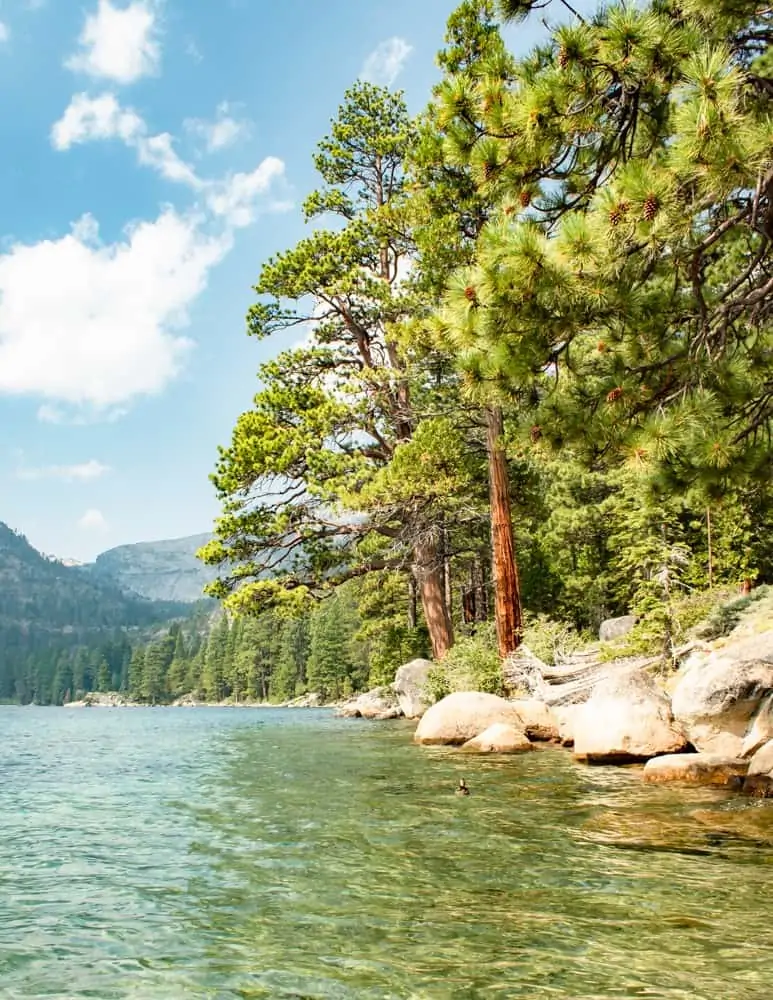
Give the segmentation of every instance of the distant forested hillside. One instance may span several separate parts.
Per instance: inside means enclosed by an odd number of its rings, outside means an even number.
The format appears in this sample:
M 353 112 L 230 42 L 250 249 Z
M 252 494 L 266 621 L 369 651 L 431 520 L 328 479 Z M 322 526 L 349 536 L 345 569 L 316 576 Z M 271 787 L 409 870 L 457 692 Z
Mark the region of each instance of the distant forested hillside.
M 130 634 L 138 636 L 173 618 L 190 614 L 190 606 L 179 602 L 152 601 L 125 593 L 115 584 L 43 556 L 20 534 L 0 521 L 0 700 L 36 701 L 45 703 L 61 700 L 72 687 L 83 686 L 83 675 L 97 672 L 104 659 L 103 679 L 119 679 L 131 656 Z

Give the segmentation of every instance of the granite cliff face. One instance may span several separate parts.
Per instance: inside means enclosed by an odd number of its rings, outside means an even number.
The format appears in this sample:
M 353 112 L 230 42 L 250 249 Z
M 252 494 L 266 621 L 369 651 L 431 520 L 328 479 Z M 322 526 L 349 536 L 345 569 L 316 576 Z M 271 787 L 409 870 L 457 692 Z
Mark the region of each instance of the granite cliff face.
M 211 535 L 203 533 L 176 539 L 123 545 L 109 550 L 99 555 L 94 563 L 83 568 L 101 579 L 110 581 L 125 591 L 130 591 L 152 600 L 183 602 L 194 602 L 204 598 L 203 587 L 215 577 L 215 572 L 196 559 L 195 552 L 210 540 Z

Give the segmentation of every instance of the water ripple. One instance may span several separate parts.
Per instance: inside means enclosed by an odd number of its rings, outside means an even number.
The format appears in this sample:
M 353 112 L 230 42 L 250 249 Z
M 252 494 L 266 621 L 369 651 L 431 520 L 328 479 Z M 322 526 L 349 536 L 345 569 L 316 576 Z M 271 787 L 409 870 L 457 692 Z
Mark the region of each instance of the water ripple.
M 470 758 L 450 750 L 413 748 L 408 725 L 346 723 L 321 712 L 0 710 L 0 997 L 119 1000 L 303 998 L 600 1000 L 769 1000 L 773 950 L 766 876 L 773 861 L 773 809 L 714 790 L 683 791 L 642 785 L 636 770 L 584 769 L 553 748 L 511 759 Z M 463 774 L 473 795 L 459 800 L 452 789 Z

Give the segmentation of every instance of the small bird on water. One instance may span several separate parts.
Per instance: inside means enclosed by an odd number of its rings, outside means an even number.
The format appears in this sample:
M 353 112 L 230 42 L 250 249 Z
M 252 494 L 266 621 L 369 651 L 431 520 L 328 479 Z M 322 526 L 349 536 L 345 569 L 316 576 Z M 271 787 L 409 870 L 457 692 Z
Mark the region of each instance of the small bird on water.
M 459 784 L 455 791 L 457 795 L 469 795 L 470 793 L 469 789 L 464 778 L 459 778 Z

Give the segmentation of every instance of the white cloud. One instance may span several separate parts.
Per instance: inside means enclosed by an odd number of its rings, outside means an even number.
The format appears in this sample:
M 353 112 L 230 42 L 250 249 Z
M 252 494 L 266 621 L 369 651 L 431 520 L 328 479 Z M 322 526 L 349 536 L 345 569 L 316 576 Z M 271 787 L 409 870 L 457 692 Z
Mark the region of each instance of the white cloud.
M 361 79 L 376 84 L 388 87 L 392 86 L 401 72 L 409 55 L 413 50 L 412 46 L 402 38 L 395 36 L 379 44 L 374 51 L 369 54 L 364 63 L 360 75 Z
M 220 182 L 211 185 L 207 198 L 208 208 L 217 216 L 224 218 L 230 225 L 238 228 L 250 225 L 256 219 L 258 200 L 269 191 L 274 182 L 284 177 L 285 167 L 283 161 L 275 157 L 266 157 L 255 170 L 249 173 L 237 173 Z M 286 210 L 289 203 L 280 201 L 271 206 L 275 210 Z
M 108 0 L 99 0 L 96 13 L 88 15 L 79 40 L 80 51 L 66 60 L 66 67 L 77 72 L 83 72 L 93 77 L 110 79 L 122 84 L 129 84 L 144 76 L 154 73 L 158 68 L 161 52 L 157 36 L 156 14 L 151 0 L 135 0 L 125 7 L 116 7 Z
M 264 199 L 273 185 L 283 180 L 285 169 L 284 162 L 275 157 L 266 157 L 253 172 L 238 172 L 218 181 L 200 178 L 193 168 L 178 156 L 173 146 L 173 138 L 168 132 L 149 136 L 146 123 L 135 111 L 122 107 L 114 95 L 107 93 L 95 98 L 82 94 L 75 95 L 62 117 L 51 129 L 51 141 L 56 149 L 66 150 L 77 144 L 95 140 L 119 139 L 136 151 L 140 163 L 157 170 L 168 180 L 184 184 L 201 194 L 209 212 L 235 229 L 249 225 L 257 218 L 260 199 Z M 293 206 L 288 200 L 275 200 L 269 207 L 275 211 L 285 211 Z
M 187 131 L 203 140 L 207 152 L 215 152 L 233 144 L 250 129 L 250 123 L 246 120 L 240 120 L 232 116 L 232 109 L 228 102 L 221 102 L 216 111 L 216 117 L 214 121 L 208 121 L 201 119 L 187 119 L 184 124 Z
M 10 32 L 8 26 L 4 22 L 0 21 L 0 43 L 6 42 L 10 36 Z
M 83 530 L 104 533 L 108 528 L 108 524 L 106 518 L 99 509 L 89 508 L 78 521 L 78 527 Z
M 129 144 L 133 144 L 146 130 L 145 123 L 134 111 L 123 109 L 113 94 L 107 92 L 93 99 L 84 93 L 75 94 L 60 120 L 55 123 L 51 131 L 51 140 L 54 148 L 61 151 L 66 150 L 77 144 L 93 140 L 118 138 Z
M 0 257 L 0 394 L 40 396 L 49 407 L 38 412 L 41 419 L 60 420 L 64 413 L 51 403 L 63 403 L 107 413 L 138 395 L 158 393 L 176 375 L 191 343 L 178 332 L 187 322 L 188 309 L 206 285 L 210 269 L 218 263 L 233 244 L 229 231 L 212 237 L 203 230 L 201 217 L 181 215 L 169 207 L 156 220 L 132 226 L 123 240 L 108 246 L 92 244 L 97 237 L 94 220 L 81 221 L 69 235 L 31 245 L 17 244 Z
M 94 459 L 92 459 L 84 463 L 60 466 L 55 465 L 39 467 L 22 467 L 16 470 L 15 477 L 20 480 L 31 481 L 46 479 L 57 479 L 65 482 L 86 481 L 91 481 L 99 478 L 111 471 L 110 467 Z

